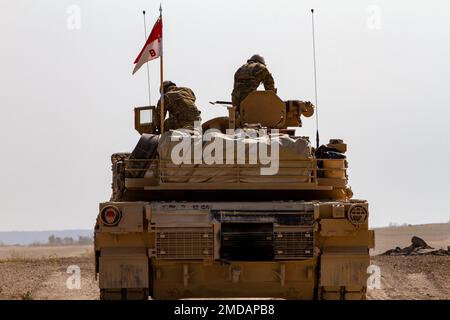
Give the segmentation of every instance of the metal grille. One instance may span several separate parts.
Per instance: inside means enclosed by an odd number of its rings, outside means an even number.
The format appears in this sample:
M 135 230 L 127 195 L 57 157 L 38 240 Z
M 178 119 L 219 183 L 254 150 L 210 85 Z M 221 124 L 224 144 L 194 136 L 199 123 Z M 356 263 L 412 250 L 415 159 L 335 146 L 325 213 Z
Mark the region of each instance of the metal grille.
M 275 259 L 308 259 L 313 258 L 313 234 L 312 229 L 311 231 L 299 232 L 274 232 L 274 247 Z
M 222 234 L 221 258 L 226 260 L 237 261 L 260 261 L 273 260 L 273 232 L 226 232 Z
M 189 231 L 181 229 L 177 230 L 172 229 L 166 230 L 159 228 L 156 233 L 156 249 L 157 258 L 162 259 L 207 259 L 213 257 L 213 234 L 212 229 L 208 228 Z
M 230 233 L 223 233 L 223 240 L 225 245 L 234 246 L 241 246 L 247 244 L 244 242 L 250 239 L 253 241 L 255 246 L 261 245 L 265 245 L 272 242 L 273 237 L 272 233 L 266 232 L 261 232 L 243 233 L 233 232 L 235 233 L 228 232 Z
M 221 259 L 233 261 L 269 261 L 273 260 L 273 223 L 222 223 L 221 228 L 222 237 L 221 238 Z
M 236 211 L 232 212 L 228 211 L 213 211 L 214 217 L 219 221 L 223 223 L 274 223 L 287 226 L 292 225 L 299 226 L 297 225 L 307 226 L 312 225 L 314 221 L 314 211 L 304 211 L 294 212 L 296 211 L 287 212 L 279 211 L 275 213 L 267 211 L 251 211 L 247 212 L 243 211 Z

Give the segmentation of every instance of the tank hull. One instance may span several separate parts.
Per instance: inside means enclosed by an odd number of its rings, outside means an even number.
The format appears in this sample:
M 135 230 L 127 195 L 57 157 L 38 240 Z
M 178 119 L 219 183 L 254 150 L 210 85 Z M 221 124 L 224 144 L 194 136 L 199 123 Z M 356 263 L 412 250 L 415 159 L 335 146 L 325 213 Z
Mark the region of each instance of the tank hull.
M 130 202 L 101 204 L 95 232 L 96 263 L 102 299 L 145 299 L 149 296 L 155 299 L 210 298 L 271 298 L 294 299 L 365 299 L 367 272 L 370 263 L 369 250 L 374 244 L 374 233 L 368 229 L 368 205 L 366 201 L 354 200 L 350 201 L 338 201 L 216 202 L 198 202 L 194 203 L 178 202 Z M 105 224 L 105 211 L 112 207 L 120 211 L 121 219 L 114 225 Z

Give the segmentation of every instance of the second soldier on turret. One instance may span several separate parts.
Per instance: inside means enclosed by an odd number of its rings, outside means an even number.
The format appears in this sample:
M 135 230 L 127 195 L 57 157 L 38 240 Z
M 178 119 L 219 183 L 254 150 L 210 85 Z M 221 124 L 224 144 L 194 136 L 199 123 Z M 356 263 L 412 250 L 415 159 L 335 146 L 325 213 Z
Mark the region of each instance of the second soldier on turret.
M 264 84 L 265 90 L 271 90 L 276 92 L 274 80 L 266 65 L 265 59 L 261 55 L 255 54 L 241 67 L 236 71 L 234 78 L 234 88 L 232 94 L 232 102 L 234 107 L 239 107 L 242 101 L 251 93 L 257 90 L 261 83 Z

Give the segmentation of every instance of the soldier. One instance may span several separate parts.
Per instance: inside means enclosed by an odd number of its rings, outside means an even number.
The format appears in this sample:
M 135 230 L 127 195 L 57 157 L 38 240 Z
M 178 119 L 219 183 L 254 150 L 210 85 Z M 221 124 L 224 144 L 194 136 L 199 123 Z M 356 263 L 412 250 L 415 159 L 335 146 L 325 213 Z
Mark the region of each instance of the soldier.
M 266 90 L 276 91 L 273 78 L 266 66 L 265 60 L 262 56 L 255 54 L 248 60 L 246 64 L 239 68 L 235 74 L 234 85 L 234 89 L 232 93 L 232 100 L 233 106 L 239 107 L 241 103 L 251 92 L 256 91 L 260 84 L 263 83 Z
M 201 113 L 198 109 L 195 104 L 196 99 L 195 95 L 191 89 L 182 87 L 177 87 L 176 84 L 170 81 L 166 81 L 163 83 L 164 93 L 164 120 L 169 111 L 169 118 L 164 121 L 164 130 L 189 129 L 193 129 L 195 120 L 201 122 Z M 160 112 L 161 99 L 158 103 L 154 119 L 156 127 L 160 130 Z

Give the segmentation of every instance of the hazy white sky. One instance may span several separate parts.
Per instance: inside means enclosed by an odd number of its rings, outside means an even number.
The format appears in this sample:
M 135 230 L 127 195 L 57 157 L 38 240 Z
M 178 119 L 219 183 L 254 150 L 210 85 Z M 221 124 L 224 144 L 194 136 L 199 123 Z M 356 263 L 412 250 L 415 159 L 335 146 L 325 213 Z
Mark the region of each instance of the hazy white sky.
M 208 100 L 229 100 L 235 70 L 252 54 L 257 52 L 264 55 L 275 78 L 279 95 L 285 99 L 313 99 L 310 8 L 315 6 L 321 133 L 322 139 L 343 138 L 349 145 L 350 181 L 356 196 L 370 201 L 372 226 L 386 225 L 390 222 L 413 223 L 445 222 L 449 220 L 450 170 L 450 4 L 447 0 L 415 1 L 360 0 L 350 1 L 296 1 L 288 0 L 266 1 L 187 1 L 165 0 L 164 5 L 166 78 L 195 90 L 204 120 L 225 114 L 225 109 L 209 106 Z M 140 136 L 133 130 L 133 107 L 147 104 L 146 77 L 145 68 L 132 77 L 133 62 L 143 44 L 142 10 L 147 9 L 149 27 L 158 16 L 159 1 L 57 0 L 0 0 L 0 113 L 1 180 L 0 187 L 0 230 L 28 230 L 93 228 L 99 202 L 110 199 L 110 155 L 115 152 L 132 150 Z M 72 30 L 66 26 L 70 15 L 67 10 L 74 5 L 80 9 L 80 29 Z M 158 62 L 151 62 L 153 101 L 157 99 Z M 314 120 L 304 120 L 303 134 L 314 136 Z

